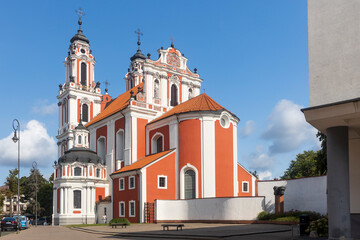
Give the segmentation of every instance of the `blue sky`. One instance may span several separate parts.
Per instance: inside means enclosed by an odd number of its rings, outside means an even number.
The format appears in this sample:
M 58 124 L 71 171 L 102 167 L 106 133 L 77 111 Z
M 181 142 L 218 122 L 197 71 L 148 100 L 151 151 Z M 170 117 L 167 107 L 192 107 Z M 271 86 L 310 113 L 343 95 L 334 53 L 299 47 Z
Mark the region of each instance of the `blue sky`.
M 56 97 L 59 83 L 63 83 L 65 75 L 64 61 L 71 38 L 77 31 L 77 17 L 74 10 L 80 7 L 87 13 L 83 18 L 83 33 L 89 40 L 97 63 L 95 67 L 95 80 L 100 82 L 109 81 L 109 94 L 116 97 L 126 89 L 123 78 L 130 63 L 129 58 L 137 51 L 135 30 L 139 27 L 144 34 L 141 47 L 143 53 L 151 53 L 153 60 L 157 55 L 157 48 L 169 46 L 171 35 L 175 39 L 174 44 L 189 59 L 188 66 L 192 69 L 196 67 L 200 76 L 204 81 L 202 87 L 206 93 L 219 103 L 237 115 L 241 120 L 238 126 L 238 161 L 250 170 L 258 170 L 263 178 L 279 177 L 298 153 L 305 150 L 318 148 L 313 129 L 306 123 L 299 109 L 308 106 L 308 60 L 307 37 L 307 1 L 269 0 L 228 1 L 134 1 L 42 1 L 0 1 L 0 26 L 2 34 L 0 41 L 1 114 L 0 123 L 0 185 L 4 182 L 9 170 L 17 166 L 16 144 L 9 141 L 12 134 L 12 121 L 15 117 L 20 120 L 22 127 L 22 174 L 28 174 L 32 162 L 36 160 L 43 174 L 48 177 L 52 171 L 52 164 L 57 159 L 56 138 L 58 123 L 57 101 Z

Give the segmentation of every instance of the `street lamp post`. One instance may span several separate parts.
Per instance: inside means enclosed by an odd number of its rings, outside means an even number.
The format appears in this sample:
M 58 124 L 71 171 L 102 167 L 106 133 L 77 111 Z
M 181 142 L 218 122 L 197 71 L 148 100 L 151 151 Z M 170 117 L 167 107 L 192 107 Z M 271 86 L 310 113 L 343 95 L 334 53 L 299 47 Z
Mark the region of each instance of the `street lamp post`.
M 20 207 L 19 203 L 20 193 L 19 189 L 20 183 L 20 124 L 18 120 L 16 119 L 14 119 L 12 124 L 14 131 L 14 137 L 11 139 L 15 142 L 14 143 L 18 142 L 18 194 L 17 198 L 18 222 L 20 222 Z M 17 137 L 17 133 L 18 131 L 18 135 Z M 19 231 L 19 226 L 18 229 Z
M 37 215 L 38 211 L 37 209 L 38 205 L 37 200 L 37 194 L 38 190 L 37 187 L 38 189 L 37 176 L 37 163 L 35 160 L 32 165 L 35 170 L 36 187 L 36 212 L 35 225 L 37 228 Z

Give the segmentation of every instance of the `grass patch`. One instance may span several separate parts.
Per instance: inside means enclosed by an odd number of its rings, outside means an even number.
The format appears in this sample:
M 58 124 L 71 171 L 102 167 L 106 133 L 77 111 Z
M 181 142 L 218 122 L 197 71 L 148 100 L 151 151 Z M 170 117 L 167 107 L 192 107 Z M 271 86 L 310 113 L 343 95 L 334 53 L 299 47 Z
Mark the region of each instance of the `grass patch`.
M 108 226 L 108 224 L 75 224 L 71 225 L 67 225 L 65 226 L 70 228 L 71 227 L 81 227 L 96 226 Z
M 288 216 L 290 217 L 280 217 L 273 220 L 273 221 L 288 222 L 297 222 L 297 223 L 299 222 L 299 218 L 292 216 Z

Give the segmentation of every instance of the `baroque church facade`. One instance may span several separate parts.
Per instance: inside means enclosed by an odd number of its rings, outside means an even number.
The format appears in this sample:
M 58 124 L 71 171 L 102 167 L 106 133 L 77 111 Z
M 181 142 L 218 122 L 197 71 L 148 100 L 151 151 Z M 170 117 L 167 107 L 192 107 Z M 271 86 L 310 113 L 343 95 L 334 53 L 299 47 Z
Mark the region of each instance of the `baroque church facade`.
M 137 51 L 130 59 L 130 66 L 125 76 L 126 92 L 113 99 L 106 92 L 102 95 L 99 83 L 95 83 L 94 76 L 95 59 L 91 51 L 88 39 L 83 35 L 80 18 L 78 33 L 71 39 L 68 55 L 65 60 L 66 72 L 65 84 L 59 85 L 58 104 L 59 108 L 58 159 L 54 164 L 53 221 L 56 225 L 79 223 L 96 223 L 101 216 L 106 215 L 108 219 L 122 217 L 126 217 L 132 222 L 146 222 L 144 211 L 147 203 L 154 203 L 155 199 L 182 199 L 255 196 L 256 178 L 238 163 L 237 142 L 237 126 L 239 118 L 200 90 L 202 81 L 195 68 L 192 72 L 187 66 L 188 59 L 172 44 L 166 49 L 162 47 L 158 50 L 159 58 L 155 60 L 150 59 L 150 54 L 146 58 L 141 52 L 139 38 Z M 108 203 L 105 208 L 100 208 L 102 202 Z

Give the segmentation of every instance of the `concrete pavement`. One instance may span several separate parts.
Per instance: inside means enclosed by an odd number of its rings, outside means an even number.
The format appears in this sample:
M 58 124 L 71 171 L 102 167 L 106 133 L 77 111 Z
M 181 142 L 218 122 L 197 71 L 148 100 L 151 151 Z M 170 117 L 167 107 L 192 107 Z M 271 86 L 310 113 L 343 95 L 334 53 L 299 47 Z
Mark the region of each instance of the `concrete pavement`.
M 108 226 L 95 226 L 70 228 L 62 226 L 41 226 L 35 227 L 33 226 L 29 229 L 21 231 L 20 234 L 13 233 L 1 238 L 5 240 L 72 240 L 70 239 L 81 240 L 110 239 L 197 239 L 247 239 L 251 240 L 260 239 L 291 239 L 291 227 L 282 225 L 258 224 L 243 225 L 237 224 L 213 224 L 191 223 L 185 223 L 184 231 L 169 230 L 171 231 L 162 231 L 161 224 L 133 224 L 126 228 L 121 228 L 113 229 Z

